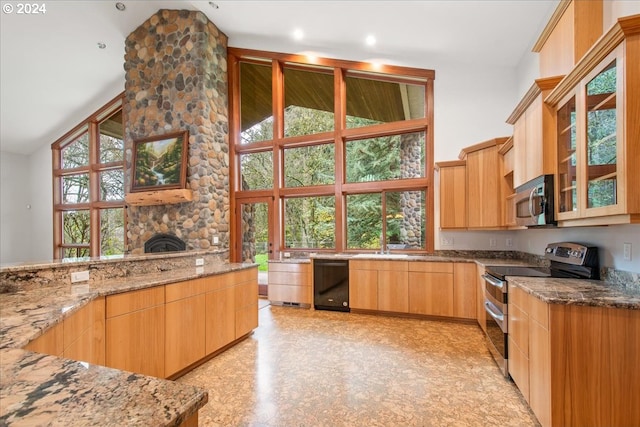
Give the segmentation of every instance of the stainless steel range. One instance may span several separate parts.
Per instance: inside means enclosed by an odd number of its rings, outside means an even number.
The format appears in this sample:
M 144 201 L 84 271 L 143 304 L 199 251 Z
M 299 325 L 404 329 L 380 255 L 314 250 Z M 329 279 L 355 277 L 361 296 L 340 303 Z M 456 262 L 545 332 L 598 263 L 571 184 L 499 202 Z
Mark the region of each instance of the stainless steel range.
M 487 313 L 486 320 L 487 341 L 488 347 L 496 362 L 505 376 L 508 377 L 508 293 L 507 276 L 543 277 L 559 277 L 585 279 L 599 279 L 599 268 L 597 248 L 576 243 L 562 242 L 548 244 L 545 250 L 545 256 L 550 262 L 550 268 L 529 266 L 486 266 L 485 273 L 482 277 L 485 281 L 485 298 L 484 305 Z

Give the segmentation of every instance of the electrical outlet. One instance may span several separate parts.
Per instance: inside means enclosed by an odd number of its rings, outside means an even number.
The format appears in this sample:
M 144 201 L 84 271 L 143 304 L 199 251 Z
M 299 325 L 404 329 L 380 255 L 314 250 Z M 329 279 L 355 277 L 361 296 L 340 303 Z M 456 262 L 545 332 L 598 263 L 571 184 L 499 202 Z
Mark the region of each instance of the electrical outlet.
M 198 266 L 203 266 L 204 264 L 204 259 L 202 258 L 197 258 L 195 262 L 195 265 Z
M 632 257 L 632 247 L 631 243 L 624 243 L 623 246 L 623 257 L 625 261 L 631 261 Z
M 219 238 L 218 236 L 214 236 L 213 239 L 213 244 L 215 245 L 219 244 Z
M 493 248 L 497 247 L 497 239 L 495 238 L 490 238 L 489 241 L 489 246 Z
M 87 269 L 86 271 L 72 272 L 71 275 L 71 283 L 75 283 L 89 280 L 89 272 Z
M 291 253 L 289 252 L 284 252 L 283 255 L 284 258 L 289 258 L 291 257 Z
M 454 242 L 454 238 L 452 237 L 441 237 L 441 246 L 453 246 Z
M 513 245 L 513 240 L 510 238 L 506 238 L 505 242 L 505 246 L 508 247 L 512 247 Z

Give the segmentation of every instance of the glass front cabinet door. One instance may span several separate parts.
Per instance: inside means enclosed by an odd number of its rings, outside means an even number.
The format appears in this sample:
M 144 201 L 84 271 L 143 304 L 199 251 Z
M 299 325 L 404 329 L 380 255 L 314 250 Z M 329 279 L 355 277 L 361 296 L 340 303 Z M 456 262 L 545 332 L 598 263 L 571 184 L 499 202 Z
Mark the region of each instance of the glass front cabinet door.
M 637 81 L 640 77 L 640 35 L 634 35 L 599 57 L 597 64 L 588 71 L 583 66 L 580 78 L 569 75 L 577 83 L 571 88 L 564 87 L 550 97 L 559 100 L 554 105 L 556 113 L 557 160 L 556 169 L 557 218 L 561 225 L 589 225 L 639 222 L 640 215 L 640 85 Z

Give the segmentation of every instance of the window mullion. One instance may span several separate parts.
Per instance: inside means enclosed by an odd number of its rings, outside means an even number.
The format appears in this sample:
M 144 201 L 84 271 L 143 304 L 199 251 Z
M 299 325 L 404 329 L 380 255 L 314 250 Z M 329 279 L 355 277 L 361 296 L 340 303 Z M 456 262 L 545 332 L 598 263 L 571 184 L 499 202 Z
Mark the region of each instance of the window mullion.
M 95 203 L 99 202 L 100 198 L 100 192 L 99 173 L 97 169 L 99 168 L 99 124 L 95 121 L 89 122 L 89 158 L 90 170 L 89 175 L 90 229 L 89 237 L 90 251 L 89 256 L 96 257 L 100 255 L 100 210 L 95 208 Z

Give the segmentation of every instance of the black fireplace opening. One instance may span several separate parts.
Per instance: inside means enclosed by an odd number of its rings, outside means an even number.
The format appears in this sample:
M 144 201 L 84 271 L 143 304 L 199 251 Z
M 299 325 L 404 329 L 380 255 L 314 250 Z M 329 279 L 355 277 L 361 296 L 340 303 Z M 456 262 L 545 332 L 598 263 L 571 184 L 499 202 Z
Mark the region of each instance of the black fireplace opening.
M 156 253 L 178 251 L 186 251 L 186 243 L 178 237 L 174 235 L 164 233 L 160 233 L 155 235 L 145 242 L 144 249 L 144 253 Z

